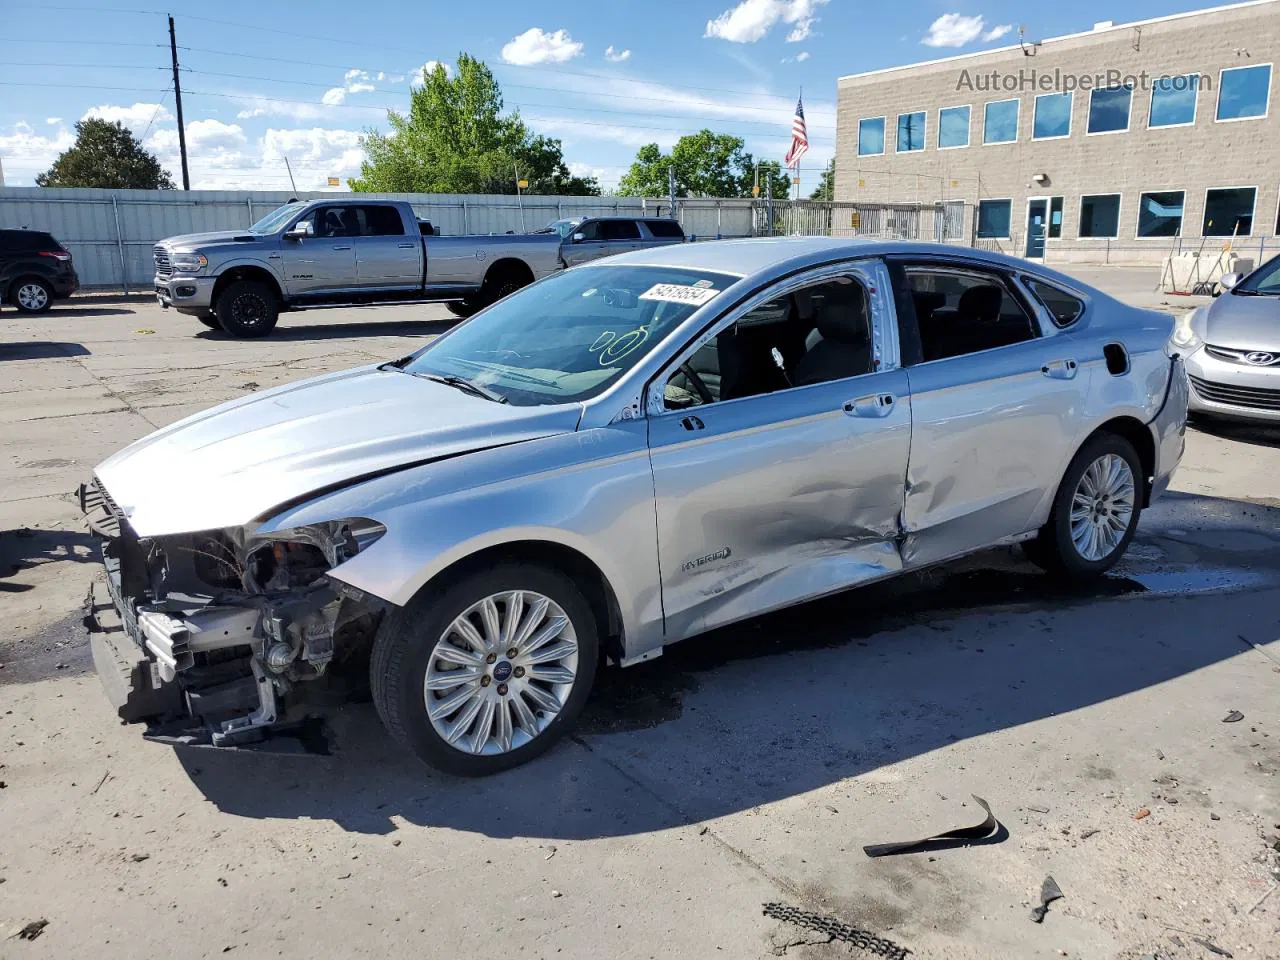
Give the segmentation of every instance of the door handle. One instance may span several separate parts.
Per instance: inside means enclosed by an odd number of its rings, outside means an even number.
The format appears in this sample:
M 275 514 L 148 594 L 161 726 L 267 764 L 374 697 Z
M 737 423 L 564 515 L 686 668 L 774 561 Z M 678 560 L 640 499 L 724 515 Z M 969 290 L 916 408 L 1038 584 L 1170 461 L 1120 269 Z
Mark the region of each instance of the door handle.
M 688 431 L 702 430 L 705 426 L 704 422 L 697 416 L 687 416 L 680 421 L 681 425 Z
M 1043 375 L 1052 379 L 1069 380 L 1074 378 L 1078 370 L 1078 362 L 1073 359 L 1063 359 L 1048 362 L 1040 369 Z
M 336 245 L 331 248 L 336 251 L 343 251 L 352 249 L 351 245 Z
M 896 398 L 893 394 L 883 393 L 869 395 L 853 399 L 843 404 L 843 410 L 847 415 L 865 418 L 881 418 L 887 416 L 892 410 L 896 402 Z
M 410 243 L 402 243 L 398 244 L 398 248 L 403 249 L 413 249 L 417 245 Z

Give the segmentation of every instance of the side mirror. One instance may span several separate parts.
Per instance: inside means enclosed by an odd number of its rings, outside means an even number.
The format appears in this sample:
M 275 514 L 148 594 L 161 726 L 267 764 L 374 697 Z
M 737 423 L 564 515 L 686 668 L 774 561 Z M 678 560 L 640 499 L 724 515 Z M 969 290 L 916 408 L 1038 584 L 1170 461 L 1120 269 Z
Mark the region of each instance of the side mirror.
M 313 236 L 314 232 L 314 227 L 311 221 L 302 221 L 295 224 L 285 235 L 286 239 L 298 240 Z
M 579 232 L 573 234 L 571 239 L 573 243 L 580 243 L 586 240 L 585 235 L 586 234 Z
M 1229 291 L 1240 283 L 1243 278 L 1242 274 L 1238 272 L 1223 274 L 1218 282 L 1222 290 Z

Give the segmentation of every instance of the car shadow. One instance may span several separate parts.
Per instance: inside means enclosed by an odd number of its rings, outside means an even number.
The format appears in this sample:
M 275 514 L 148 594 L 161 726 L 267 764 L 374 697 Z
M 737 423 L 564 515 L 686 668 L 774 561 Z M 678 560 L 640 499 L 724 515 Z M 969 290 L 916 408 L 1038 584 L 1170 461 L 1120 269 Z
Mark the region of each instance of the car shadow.
M 81 343 L 35 341 L 33 342 L 5 343 L 0 342 L 0 362 L 24 360 L 61 359 L 89 355 L 90 351 Z
M 1197 416 L 1192 419 L 1191 424 L 1197 431 L 1223 439 L 1254 445 L 1276 448 L 1280 448 L 1280 422 L 1274 425 L 1240 422 L 1218 419 L 1211 419 Z
M 93 306 L 92 307 L 62 306 L 55 305 L 49 312 L 49 316 L 64 317 L 68 316 L 87 317 L 133 315 L 138 312 L 133 309 Z
M 455 779 L 421 765 L 385 734 L 370 704 L 350 704 L 329 717 L 336 753 L 322 757 L 282 757 L 178 747 L 178 757 L 197 786 L 219 809 L 242 817 L 328 819 L 353 832 L 387 834 L 407 823 L 502 837 L 581 839 L 632 835 L 703 821 L 785 799 L 986 734 L 1068 713 L 1155 686 L 1242 654 L 1238 636 L 1257 627 L 1234 595 L 1215 588 L 1150 597 L 1132 604 L 1121 598 L 1146 591 L 1143 580 L 1111 575 L 1086 586 L 1064 586 L 1032 569 L 1007 549 L 753 619 L 668 648 L 663 657 L 637 666 L 602 670 L 576 733 L 540 759 L 502 774 L 478 780 Z M 1280 581 L 1280 548 L 1259 545 L 1258 509 L 1280 518 L 1280 510 L 1202 496 L 1170 495 L 1176 505 L 1207 518 L 1201 542 L 1218 545 L 1188 562 L 1191 571 L 1222 561 L 1213 551 L 1236 540 L 1254 545 L 1234 559 L 1252 572 L 1265 567 Z M 1166 539 L 1156 535 L 1134 546 L 1148 552 Z M 1163 607 L 1163 622 L 1149 612 Z
M 45 563 L 68 561 L 78 563 L 99 562 L 96 540 L 87 532 L 63 530 L 36 530 L 21 528 L 14 530 L 0 530 L 0 593 L 23 592 L 32 588 L 28 585 L 15 583 L 9 578 L 23 569 Z
M 377 321 L 325 324 L 277 326 L 266 338 L 273 341 L 317 341 L 365 336 L 414 338 L 442 334 L 463 321 L 458 318 L 405 321 Z M 205 329 L 194 335 L 199 339 L 219 341 L 236 341 L 240 340 L 221 330 Z

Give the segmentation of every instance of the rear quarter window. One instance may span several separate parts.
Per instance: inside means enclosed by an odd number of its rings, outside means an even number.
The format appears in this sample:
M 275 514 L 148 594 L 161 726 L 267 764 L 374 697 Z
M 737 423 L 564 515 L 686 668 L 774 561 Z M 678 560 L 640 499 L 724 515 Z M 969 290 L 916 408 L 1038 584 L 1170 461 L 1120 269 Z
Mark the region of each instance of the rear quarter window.
M 666 219 L 644 220 L 646 227 L 653 236 L 659 238 L 683 238 L 685 234 L 679 223 L 673 220 Z
M 1066 327 L 1076 322 L 1083 313 L 1085 308 L 1084 302 L 1076 296 L 1048 283 L 1032 278 L 1025 278 L 1026 286 L 1047 310 L 1057 327 Z
M 44 232 L 23 230 L 6 230 L 0 232 L 0 249 L 12 252 L 30 252 L 62 250 L 62 246 L 49 234 Z

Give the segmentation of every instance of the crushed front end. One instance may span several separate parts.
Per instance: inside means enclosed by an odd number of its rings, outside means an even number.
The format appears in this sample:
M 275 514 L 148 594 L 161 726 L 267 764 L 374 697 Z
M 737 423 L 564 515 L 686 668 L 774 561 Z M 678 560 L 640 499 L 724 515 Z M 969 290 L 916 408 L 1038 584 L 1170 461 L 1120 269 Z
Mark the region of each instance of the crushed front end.
M 361 697 L 368 689 L 368 652 L 382 612 L 382 602 L 328 577 L 328 573 L 386 532 L 375 522 L 358 517 L 256 537 L 251 527 L 139 538 L 97 478 L 77 490 L 89 527 L 101 540 L 108 597 L 89 596 L 94 665 L 122 721 L 147 723 L 146 737 L 167 742 L 225 747 L 254 744 L 299 725 L 325 707 Z

